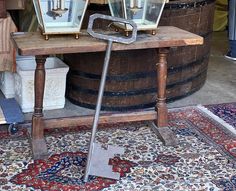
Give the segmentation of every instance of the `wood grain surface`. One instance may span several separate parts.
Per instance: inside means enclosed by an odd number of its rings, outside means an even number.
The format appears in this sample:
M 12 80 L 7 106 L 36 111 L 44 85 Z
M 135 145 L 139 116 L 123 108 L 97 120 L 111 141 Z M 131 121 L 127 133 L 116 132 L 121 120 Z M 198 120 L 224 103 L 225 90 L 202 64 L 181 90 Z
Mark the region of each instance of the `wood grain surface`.
M 106 50 L 107 43 L 106 41 L 93 38 L 86 33 L 84 30 L 77 41 L 72 35 L 62 35 L 52 36 L 47 42 L 44 38 L 39 32 L 29 33 L 12 33 L 13 42 L 14 41 L 20 55 L 26 56 L 55 54 L 75 53 L 84 52 L 97 52 Z M 166 47 L 188 46 L 191 45 L 199 45 L 203 44 L 203 38 L 199 36 L 194 34 L 175 27 L 169 26 L 163 26 L 159 27 L 156 35 L 152 35 L 144 33 L 138 34 L 136 42 L 129 45 L 114 43 L 112 49 L 113 51 L 120 50 L 143 49 L 149 48 Z

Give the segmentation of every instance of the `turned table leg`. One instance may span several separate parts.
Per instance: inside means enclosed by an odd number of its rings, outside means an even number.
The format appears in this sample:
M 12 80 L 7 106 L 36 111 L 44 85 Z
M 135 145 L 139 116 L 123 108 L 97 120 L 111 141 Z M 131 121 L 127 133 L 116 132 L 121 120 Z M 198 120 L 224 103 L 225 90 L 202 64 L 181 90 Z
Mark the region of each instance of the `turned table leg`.
M 167 72 L 167 56 L 169 52 L 169 48 L 161 48 L 157 50 L 158 52 L 158 62 L 156 66 L 157 74 L 157 101 L 156 106 L 157 118 L 156 122 L 152 126 L 154 131 L 165 145 L 169 145 L 168 146 L 177 144 L 177 139 L 175 135 L 168 127 L 168 112 L 166 102 L 166 92 Z
M 32 146 L 33 158 L 36 159 L 44 159 L 48 157 L 47 146 L 44 137 L 44 130 L 43 109 L 43 98 L 44 94 L 45 78 L 45 64 L 47 56 L 36 56 L 36 66 L 34 83 L 35 101 L 34 112 L 32 118 L 32 132 L 31 136 L 32 140 Z

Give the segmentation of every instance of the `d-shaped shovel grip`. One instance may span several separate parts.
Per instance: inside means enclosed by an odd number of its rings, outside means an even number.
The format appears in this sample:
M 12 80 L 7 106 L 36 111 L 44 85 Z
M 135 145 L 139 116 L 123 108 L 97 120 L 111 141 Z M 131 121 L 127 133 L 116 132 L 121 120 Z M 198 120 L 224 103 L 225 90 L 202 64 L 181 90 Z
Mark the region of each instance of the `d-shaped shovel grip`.
M 92 37 L 96 38 L 110 41 L 115 42 L 127 44 L 129 44 L 135 41 L 136 41 L 137 31 L 137 26 L 135 22 L 134 21 L 120 18 L 114 17 L 96 13 L 96 14 L 91 15 L 89 19 L 89 22 L 87 31 Z M 98 33 L 94 31 L 93 30 L 93 26 L 94 22 L 96 19 L 100 19 L 117 22 L 127 24 L 132 26 L 132 28 L 133 28 L 131 37 L 119 36 L 109 35 Z

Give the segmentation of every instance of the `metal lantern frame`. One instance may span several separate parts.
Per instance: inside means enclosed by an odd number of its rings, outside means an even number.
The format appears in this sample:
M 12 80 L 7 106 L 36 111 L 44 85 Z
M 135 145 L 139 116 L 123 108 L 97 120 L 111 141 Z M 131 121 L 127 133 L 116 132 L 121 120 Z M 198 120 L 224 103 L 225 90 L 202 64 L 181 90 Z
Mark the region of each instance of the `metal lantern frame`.
M 89 0 L 33 0 L 33 2 L 37 18 L 39 24 L 39 28 L 47 41 L 49 39 L 49 35 L 62 34 L 75 34 L 75 38 L 78 39 L 79 37 L 80 32 L 83 20 L 88 4 Z M 64 15 L 64 14 L 68 14 L 67 17 L 67 21 L 56 22 L 57 19 L 61 19 Z M 66 3 L 68 4 L 72 4 L 72 6 L 66 7 Z M 46 18 L 50 18 L 51 20 L 50 22 L 46 21 Z M 79 7 L 83 2 L 83 6 Z M 46 7 L 45 5 L 46 3 L 47 5 Z M 44 6 L 43 5 L 44 2 Z
M 140 31 L 151 31 L 152 34 L 155 35 L 157 30 L 157 27 L 159 23 L 165 4 L 168 0 L 108 0 L 108 2 L 110 10 L 112 16 L 116 17 L 120 17 L 125 19 L 132 20 L 137 24 L 139 32 Z M 132 29 L 129 25 L 126 25 L 122 23 L 113 23 L 113 25 L 117 30 L 119 29 L 124 30 L 127 36 Z M 135 14 L 139 14 L 141 18 L 135 18 Z M 155 18 L 154 21 L 150 21 L 150 18 Z M 156 6 L 157 8 L 154 7 Z

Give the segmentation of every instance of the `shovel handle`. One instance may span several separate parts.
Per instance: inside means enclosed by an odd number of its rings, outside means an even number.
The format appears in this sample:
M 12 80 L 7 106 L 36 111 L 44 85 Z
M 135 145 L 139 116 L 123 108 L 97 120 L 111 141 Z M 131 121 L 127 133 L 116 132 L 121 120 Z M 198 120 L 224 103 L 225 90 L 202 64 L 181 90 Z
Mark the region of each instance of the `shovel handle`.
M 89 19 L 89 22 L 87 31 L 92 37 L 105 40 L 121 43 L 125 44 L 129 44 L 135 41 L 136 40 L 137 32 L 137 26 L 135 22 L 134 21 L 121 18 L 114 17 L 106 15 L 96 13 L 96 14 L 91 15 Z M 94 22 L 96 19 L 100 19 L 117 22 L 127 24 L 132 26 L 132 28 L 133 28 L 131 37 L 117 36 L 116 36 L 109 34 L 110 35 L 106 34 L 96 33 L 98 32 L 93 31 L 93 26 Z

